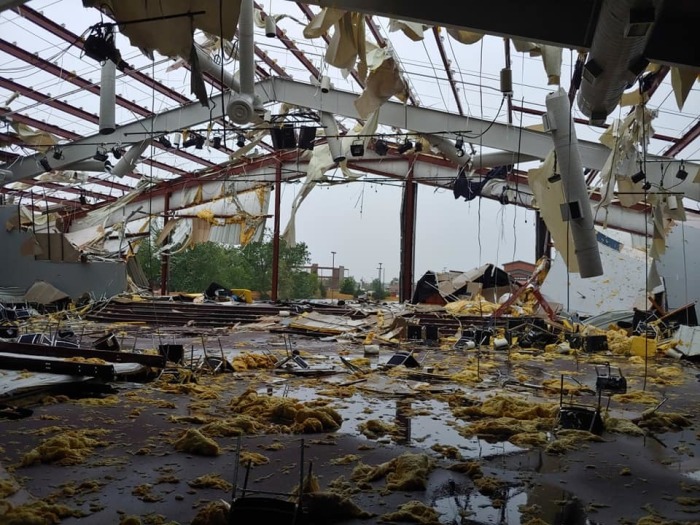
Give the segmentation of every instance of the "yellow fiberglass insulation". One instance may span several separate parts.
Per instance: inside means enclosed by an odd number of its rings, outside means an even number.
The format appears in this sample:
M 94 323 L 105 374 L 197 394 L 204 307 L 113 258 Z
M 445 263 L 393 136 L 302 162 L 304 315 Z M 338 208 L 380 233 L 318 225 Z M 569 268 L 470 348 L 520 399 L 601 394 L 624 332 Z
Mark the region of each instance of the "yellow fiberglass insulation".
M 654 432 L 659 433 L 670 431 L 679 431 L 692 425 L 692 422 L 687 415 L 675 413 L 648 412 L 650 413 L 643 413 L 641 420 L 637 423 L 639 427 L 650 430 Z
M 413 500 L 401 505 L 395 512 L 384 514 L 379 519 L 383 522 L 408 522 L 417 523 L 425 525 L 439 524 L 439 514 L 431 507 L 429 507 L 419 501 Z
M 604 419 L 605 425 L 605 430 L 608 432 L 632 435 L 635 436 L 642 436 L 645 434 L 642 429 L 631 421 L 625 419 L 610 417 Z
M 503 482 L 498 479 L 494 477 L 484 476 L 473 481 L 476 487 L 482 495 L 489 497 L 493 497 L 499 495 L 499 493 L 504 486 Z
M 376 439 L 388 434 L 393 434 L 397 432 L 397 428 L 394 424 L 386 423 L 377 419 L 372 419 L 358 424 L 358 429 L 362 434 L 371 439 Z
M 483 477 L 483 471 L 479 462 L 475 460 L 457 463 L 450 466 L 449 470 L 465 474 L 472 480 L 477 479 Z
M 498 417 L 496 418 L 487 418 L 472 422 L 468 425 L 460 428 L 459 433 L 466 437 L 471 437 L 475 436 L 488 441 L 498 441 L 509 440 L 517 435 L 526 434 L 530 434 L 548 430 L 552 428 L 554 424 L 554 418 L 517 419 L 512 417 Z
M 611 329 L 606 332 L 608 350 L 614 354 L 619 355 L 629 355 L 631 351 L 631 345 L 632 339 L 627 334 L 626 330 L 620 329 Z
M 216 456 L 220 454 L 220 449 L 217 443 L 213 440 L 201 434 L 201 432 L 196 429 L 190 428 L 182 436 L 173 443 L 175 449 L 182 452 L 205 456 Z
M 331 432 L 339 429 L 342 423 L 342 417 L 337 411 L 330 407 L 315 407 L 311 408 L 298 400 L 291 398 L 285 398 L 266 395 L 259 395 L 253 390 L 249 389 L 237 398 L 231 400 L 229 406 L 233 412 L 246 415 L 259 421 L 267 421 L 271 424 L 280 424 L 290 426 L 289 431 L 296 433 L 308 433 Z
M 275 358 L 271 355 L 259 354 L 245 352 L 232 359 L 231 363 L 235 372 L 240 372 L 248 370 L 261 369 L 269 369 L 273 368 L 276 362 Z
M 240 415 L 236 417 L 213 421 L 201 427 L 200 432 L 204 435 L 210 437 L 227 437 L 243 435 L 250 435 L 262 432 L 266 429 L 266 425 L 252 418 L 245 415 Z
M 367 469 L 356 468 L 352 475 L 354 480 L 368 482 L 377 480 L 386 477 L 386 488 L 393 491 L 402 490 L 406 491 L 415 490 L 425 490 L 428 475 L 434 467 L 433 459 L 425 454 L 405 453 L 387 462 L 383 463 L 373 468 Z
M 62 519 L 70 517 L 81 517 L 83 513 L 65 506 L 56 504 L 49 504 L 43 501 L 34 501 L 18 506 L 13 506 L 7 501 L 0 509 L 0 522 L 4 525 L 32 525 L 55 524 L 59 523 Z
M 365 511 L 358 506 L 351 500 L 343 495 L 332 492 L 313 492 L 307 494 L 304 499 L 304 505 L 308 512 L 309 520 L 313 523 L 335 523 L 357 518 L 362 519 L 369 519 L 375 515 Z
M 220 500 L 211 502 L 200 508 L 190 524 L 191 525 L 228 525 L 230 522 L 229 517 L 229 508 L 228 504 Z
M 241 451 L 239 458 L 239 462 L 243 465 L 248 465 L 249 463 L 253 466 L 268 464 L 270 460 L 267 456 L 259 453 L 247 451 Z
M 76 430 L 68 430 L 58 435 L 50 437 L 26 454 L 24 456 L 21 461 L 21 466 L 27 466 L 39 463 L 54 463 L 60 465 L 75 465 L 83 462 L 87 456 L 91 454 L 94 448 L 100 446 L 107 446 L 107 442 L 96 440 L 89 436 L 95 432 Z
M 224 479 L 219 474 L 209 474 L 207 475 L 203 475 L 187 482 L 190 487 L 197 488 L 212 488 L 219 489 L 226 492 L 230 492 L 233 486 L 230 482 Z
M 0 479 L 0 499 L 5 498 L 14 494 L 19 490 L 19 486 L 13 480 L 5 479 Z
M 455 417 L 466 419 L 490 417 L 508 417 L 521 420 L 527 420 L 539 418 L 554 418 L 558 410 L 558 404 L 552 403 L 530 403 L 524 400 L 510 396 L 500 395 L 496 395 L 475 406 L 459 407 L 452 410 Z
M 640 390 L 635 390 L 633 391 L 629 391 L 624 394 L 614 394 L 611 399 L 616 402 L 625 404 L 628 403 L 653 404 L 654 405 L 658 404 L 659 400 L 657 395 L 653 393 Z
M 589 432 L 581 430 L 570 429 L 557 431 L 556 440 L 548 444 L 545 450 L 546 453 L 554 455 L 564 454 L 565 452 L 582 448 L 583 443 L 588 442 L 600 442 L 604 440 L 601 437 Z

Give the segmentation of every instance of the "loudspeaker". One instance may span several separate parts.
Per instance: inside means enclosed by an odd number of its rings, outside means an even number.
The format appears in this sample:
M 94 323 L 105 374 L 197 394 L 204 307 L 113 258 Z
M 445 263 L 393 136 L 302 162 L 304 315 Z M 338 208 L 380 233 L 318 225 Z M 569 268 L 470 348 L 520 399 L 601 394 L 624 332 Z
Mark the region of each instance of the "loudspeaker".
M 276 150 L 295 149 L 297 145 L 294 128 L 292 124 L 284 124 L 280 127 L 274 127 L 270 130 L 273 146 Z
M 309 150 L 313 150 L 315 141 L 316 133 L 316 127 L 308 126 L 303 126 L 299 128 L 298 146 L 300 149 Z

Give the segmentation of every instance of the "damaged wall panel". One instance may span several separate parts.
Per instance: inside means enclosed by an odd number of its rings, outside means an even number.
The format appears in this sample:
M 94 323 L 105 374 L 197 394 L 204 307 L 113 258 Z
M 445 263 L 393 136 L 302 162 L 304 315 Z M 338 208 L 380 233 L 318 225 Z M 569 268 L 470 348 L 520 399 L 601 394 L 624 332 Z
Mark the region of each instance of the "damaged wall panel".
M 23 246 L 34 238 L 33 233 L 14 230 L 9 232 L 4 230 L 0 234 L 0 244 L 3 248 L 0 252 L 0 264 L 3 269 L 0 279 L 0 287 L 15 287 L 25 290 L 29 289 L 36 281 L 46 281 L 73 298 L 79 297 L 85 293 L 90 293 L 97 297 L 110 297 L 127 290 L 126 267 L 123 261 L 107 262 L 56 262 L 49 260 L 36 260 L 33 254 L 23 253 Z M 17 206 L 1 206 L 0 211 L 0 221 L 5 222 L 17 215 Z

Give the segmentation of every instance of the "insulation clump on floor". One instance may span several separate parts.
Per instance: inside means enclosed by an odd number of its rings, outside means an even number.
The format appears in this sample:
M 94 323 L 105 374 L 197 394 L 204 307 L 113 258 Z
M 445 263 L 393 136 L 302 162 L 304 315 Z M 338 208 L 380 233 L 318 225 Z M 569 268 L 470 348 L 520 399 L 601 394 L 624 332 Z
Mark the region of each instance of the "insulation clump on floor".
M 217 443 L 213 440 L 205 436 L 197 429 L 192 428 L 187 430 L 184 434 L 173 443 L 175 449 L 182 452 L 205 456 L 216 456 L 220 454 L 220 449 Z
M 397 511 L 380 516 L 380 521 L 385 522 L 408 522 L 417 523 L 425 525 L 439 524 L 439 514 L 432 508 L 427 506 L 421 502 L 413 500 L 401 505 Z
M 381 479 L 386 477 L 386 489 L 393 491 L 425 490 L 428 476 L 434 467 L 434 460 L 426 454 L 405 453 L 387 462 L 383 463 L 375 467 L 361 464 L 356 467 L 351 476 L 354 481 L 362 483 L 367 483 Z
M 325 406 L 318 406 L 310 407 L 295 399 L 264 395 L 259 395 L 254 390 L 250 389 L 229 402 L 229 407 L 233 412 L 245 415 L 259 422 L 263 421 L 268 422 L 270 427 L 269 431 L 275 431 L 299 434 L 308 433 L 332 432 L 338 430 L 341 426 L 343 418 L 335 409 Z
M 97 446 L 105 446 L 109 443 L 89 437 L 97 432 L 93 431 L 77 430 L 69 430 L 57 435 L 53 436 L 45 440 L 35 448 L 25 454 L 21 461 L 21 466 L 28 466 L 39 463 L 52 463 L 60 465 L 76 465 L 82 463 L 93 451 Z

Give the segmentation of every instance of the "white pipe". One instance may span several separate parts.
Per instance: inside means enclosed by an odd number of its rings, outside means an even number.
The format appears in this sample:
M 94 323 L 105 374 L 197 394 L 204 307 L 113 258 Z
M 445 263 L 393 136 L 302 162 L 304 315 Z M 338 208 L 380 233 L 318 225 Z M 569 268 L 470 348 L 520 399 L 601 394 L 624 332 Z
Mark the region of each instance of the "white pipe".
M 239 82 L 235 79 L 234 75 L 222 68 L 221 65 L 215 63 L 209 55 L 198 46 L 195 46 L 197 56 L 201 71 L 205 73 L 209 74 L 234 91 L 240 92 L 241 88 Z
M 339 132 L 336 120 L 333 115 L 327 112 L 320 112 L 320 116 L 321 122 L 325 129 L 325 133 L 332 157 L 335 162 L 342 162 L 346 157 L 342 151 L 342 145 L 339 136 Z
M 571 108 L 567 92 L 561 86 L 557 91 L 547 94 L 546 99 L 547 112 L 544 116 L 545 128 L 551 132 L 557 157 L 557 165 L 561 178 L 567 209 L 563 210 L 564 220 L 568 220 L 574 244 L 581 278 L 600 276 L 603 272 L 591 207 L 576 135 L 571 115 Z
M 116 71 L 116 65 L 112 60 L 108 59 L 103 63 L 101 71 L 100 98 L 99 127 L 100 134 L 107 135 L 112 133 L 116 130 L 115 117 L 116 93 L 115 89 Z
M 255 93 L 254 88 L 255 81 L 254 74 L 255 69 L 254 60 L 254 15 L 253 0 L 242 0 L 241 5 L 239 19 L 239 47 L 240 69 L 240 93 L 254 97 Z
M 122 177 L 132 172 L 135 168 L 136 164 L 140 158 L 141 155 L 151 142 L 151 139 L 146 139 L 134 145 L 126 152 L 112 169 L 110 173 L 118 177 Z

